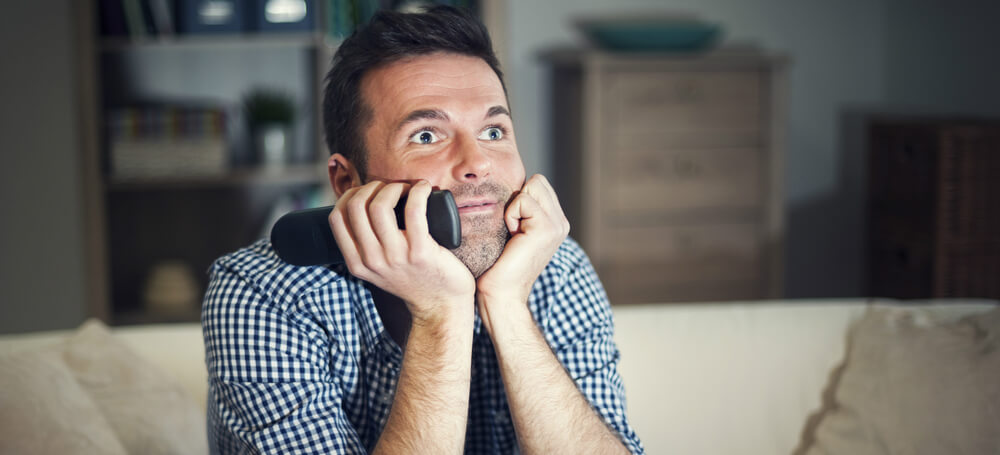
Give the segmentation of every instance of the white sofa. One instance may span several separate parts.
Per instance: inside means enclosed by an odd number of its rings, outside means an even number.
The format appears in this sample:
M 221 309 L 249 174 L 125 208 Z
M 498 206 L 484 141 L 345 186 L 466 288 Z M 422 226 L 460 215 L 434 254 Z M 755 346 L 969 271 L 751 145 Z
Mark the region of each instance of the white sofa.
M 744 302 L 681 304 L 652 304 L 614 307 L 617 343 L 622 354 L 620 370 L 626 384 L 629 416 L 649 453 L 718 454 L 790 454 L 800 445 L 808 418 L 822 408 L 824 391 L 830 386 L 832 374 L 845 358 L 849 329 L 873 305 L 899 306 L 899 302 L 858 299 Z M 206 392 L 206 377 L 200 327 L 194 323 L 113 328 L 114 335 L 150 362 L 170 374 L 204 409 Z M 996 308 L 997 301 L 930 301 L 906 306 L 907 311 L 915 308 L 944 320 L 955 320 L 965 315 L 986 313 Z M 0 336 L 0 354 L 37 348 L 66 337 L 71 331 Z

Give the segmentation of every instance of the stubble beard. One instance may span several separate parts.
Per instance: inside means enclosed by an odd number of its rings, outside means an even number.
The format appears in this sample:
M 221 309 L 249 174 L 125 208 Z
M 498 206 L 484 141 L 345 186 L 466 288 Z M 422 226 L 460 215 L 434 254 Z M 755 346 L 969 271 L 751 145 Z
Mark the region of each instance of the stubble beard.
M 452 251 L 466 266 L 477 279 L 483 274 L 497 261 L 510 237 L 510 233 L 505 224 L 502 216 L 498 218 L 486 216 L 473 216 L 462 220 L 462 229 L 463 233 L 461 245 Z M 450 189 L 456 199 L 474 196 L 488 196 L 505 205 L 511 197 L 512 191 L 498 183 L 492 181 L 479 184 L 463 184 Z

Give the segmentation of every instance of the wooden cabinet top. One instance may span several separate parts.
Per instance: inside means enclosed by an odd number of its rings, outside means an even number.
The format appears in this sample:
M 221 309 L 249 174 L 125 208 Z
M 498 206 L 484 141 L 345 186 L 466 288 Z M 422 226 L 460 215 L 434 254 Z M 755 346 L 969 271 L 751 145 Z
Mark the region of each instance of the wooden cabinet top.
M 688 69 L 755 68 L 764 69 L 785 66 L 790 60 L 784 55 L 767 53 L 753 47 L 719 48 L 704 52 L 612 52 L 595 49 L 572 47 L 563 47 L 546 50 L 539 55 L 540 59 L 555 66 L 613 67 L 619 69 L 647 69 L 651 68 L 664 69 L 679 68 Z

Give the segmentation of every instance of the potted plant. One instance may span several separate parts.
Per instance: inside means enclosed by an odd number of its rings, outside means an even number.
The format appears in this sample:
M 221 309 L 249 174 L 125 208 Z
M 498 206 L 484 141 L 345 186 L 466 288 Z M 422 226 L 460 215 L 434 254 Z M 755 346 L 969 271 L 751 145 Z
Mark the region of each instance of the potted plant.
M 264 88 L 258 88 L 249 92 L 244 98 L 243 102 L 248 122 L 255 154 L 257 160 L 267 166 L 280 166 L 287 162 L 291 151 L 292 126 L 295 120 L 295 106 L 292 96 L 282 91 Z

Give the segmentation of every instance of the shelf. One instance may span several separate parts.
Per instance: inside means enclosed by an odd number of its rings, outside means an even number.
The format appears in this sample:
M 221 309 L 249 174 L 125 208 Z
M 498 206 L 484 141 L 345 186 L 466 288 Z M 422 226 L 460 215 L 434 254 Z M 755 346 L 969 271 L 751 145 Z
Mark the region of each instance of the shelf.
M 328 179 L 325 163 L 322 165 L 292 165 L 271 168 L 267 167 L 246 168 L 234 169 L 222 174 L 188 175 L 173 175 L 142 177 L 112 177 L 106 183 L 107 192 L 182 189 L 232 187 L 236 187 L 252 185 L 292 185 L 318 183 L 323 183 Z
M 332 49 L 339 45 L 339 41 L 319 32 L 296 32 L 292 33 L 265 33 L 184 35 L 166 36 L 154 36 L 139 38 L 120 37 L 104 38 L 100 41 L 100 52 L 111 53 L 135 50 L 218 50 L 222 48 L 242 49 L 255 48 L 306 47 L 324 45 Z

